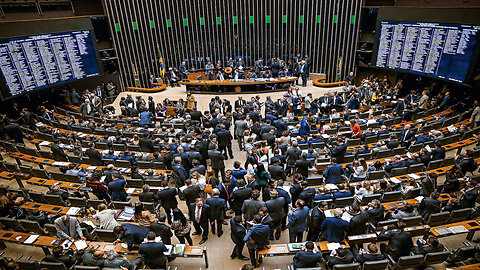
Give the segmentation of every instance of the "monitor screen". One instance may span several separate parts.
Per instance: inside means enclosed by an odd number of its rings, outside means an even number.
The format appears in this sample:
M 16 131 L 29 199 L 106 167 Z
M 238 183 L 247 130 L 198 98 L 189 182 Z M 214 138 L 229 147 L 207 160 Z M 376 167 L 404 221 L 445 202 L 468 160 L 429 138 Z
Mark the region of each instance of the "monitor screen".
M 381 21 L 377 43 L 377 50 L 375 64 L 378 67 L 387 68 L 435 77 L 459 83 L 465 83 L 478 41 L 480 33 L 480 26 L 443 24 L 435 23 L 426 23 Z
M 0 66 L 7 92 L 3 94 L 7 97 L 13 96 L 63 83 L 85 78 L 100 75 L 100 72 L 91 30 L 76 31 L 60 33 L 36 35 L 23 37 L 18 37 L 0 40 Z

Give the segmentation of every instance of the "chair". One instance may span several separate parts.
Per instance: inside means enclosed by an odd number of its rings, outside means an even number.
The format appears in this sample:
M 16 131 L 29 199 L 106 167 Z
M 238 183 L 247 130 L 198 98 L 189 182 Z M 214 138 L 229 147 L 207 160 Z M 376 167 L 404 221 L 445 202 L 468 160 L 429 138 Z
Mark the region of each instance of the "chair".
M 97 149 L 105 150 L 109 148 L 108 147 L 106 143 L 100 142 L 96 142 L 95 144 Z
M 107 242 L 112 242 L 116 240 L 117 239 L 117 235 L 112 231 L 114 230 L 110 230 L 96 229 L 94 232 L 98 238 L 102 241 Z
M 131 188 L 142 188 L 144 184 L 142 179 L 127 179 L 126 182 L 127 182 L 127 186 Z
M 407 227 L 417 226 L 422 225 L 422 222 L 423 220 L 421 216 L 414 216 L 410 217 L 406 217 L 401 220 L 406 223 Z
M 141 152 L 140 146 L 138 145 L 127 145 L 127 150 L 137 152 Z
M 40 225 L 39 223 L 35 221 L 25 220 L 20 220 L 21 227 L 22 226 L 25 230 L 26 232 L 37 233 L 39 234 L 46 235 L 47 233 Z
M 377 152 L 377 158 L 382 158 L 391 157 L 392 155 L 392 151 L 390 150 L 384 150 Z
M 100 270 L 100 267 L 98 266 L 80 266 L 78 265 L 73 268 L 75 270 Z
M 151 166 L 153 166 L 151 161 L 137 161 L 137 164 L 140 169 L 148 169 L 153 167 Z
M 112 146 L 113 150 L 118 151 L 122 151 L 126 150 L 126 146 L 123 144 L 113 144 Z
M 86 198 L 68 197 L 68 201 L 69 201 L 71 207 L 77 207 L 81 208 L 84 207 L 88 207 L 87 199 Z
M 10 229 L 15 231 L 24 232 L 24 230 L 19 221 L 13 218 L 0 217 L 0 222 L 3 226 L 5 228 Z
M 387 255 L 392 264 L 391 268 L 392 270 L 396 269 L 400 269 L 415 268 L 419 265 L 421 265 L 423 261 L 423 255 L 419 255 L 405 256 L 400 257 L 397 262 L 389 255 Z
M 408 168 L 407 172 L 409 173 L 413 173 L 422 172 L 424 169 L 424 165 L 422 164 L 414 164 L 416 165 L 412 165 L 409 167 Z
M 29 174 L 29 175 L 33 175 L 32 167 L 23 165 L 19 165 L 18 167 L 22 173 Z
M 78 175 L 69 174 L 65 174 L 65 179 L 69 182 L 82 183 L 82 181 Z
M 372 180 L 381 179 L 385 176 L 385 171 L 383 170 L 379 171 L 374 171 L 369 173 L 368 176 L 368 180 Z
M 42 169 L 32 168 L 32 172 L 33 176 L 41 178 L 49 179 L 51 178 L 49 174 L 46 170 Z
M 64 264 L 62 263 L 55 263 L 42 261 L 41 263 L 40 261 L 40 268 L 44 268 L 50 270 L 68 270 Z
M 390 176 L 396 176 L 405 175 L 407 173 L 408 167 L 403 167 L 399 168 L 393 168 L 390 173 Z
M 436 161 L 431 161 L 428 165 L 426 169 L 427 170 L 431 170 L 439 168 L 442 166 L 443 160 L 434 160 Z
M 347 144 L 347 146 L 355 146 L 360 144 L 361 143 L 361 139 L 359 138 L 357 139 L 348 139 Z
M 391 220 L 387 220 L 379 221 L 376 226 L 376 230 L 380 230 L 382 227 L 391 225 L 395 224 L 400 220 L 396 219 L 389 219 Z
M 69 161 L 73 163 L 78 164 L 82 163 L 82 157 L 80 156 L 73 156 L 67 155 Z
M 48 223 L 44 225 L 46 231 L 49 236 L 52 236 L 57 237 L 57 231 L 55 227 L 56 226 L 52 224 L 48 224 Z
M 52 155 L 51 152 L 46 151 L 42 150 L 39 150 L 38 153 L 39 153 L 40 157 L 48 159 L 52 159 Z
M 93 209 L 98 209 L 98 205 L 106 202 L 103 200 L 90 199 L 89 198 L 88 203 L 89 206 L 95 208 Z
M 464 246 L 466 247 L 461 247 L 457 249 L 454 249 L 448 259 L 449 262 L 459 262 L 467 260 L 474 257 L 477 251 L 475 246 Z
M 419 196 L 420 196 L 421 190 L 421 188 L 413 188 L 411 189 L 410 189 L 405 197 L 407 199 L 415 198 Z
M 39 269 L 39 262 L 34 260 L 15 260 L 19 267 L 19 269 L 31 270 L 35 270 Z
M 455 164 L 455 159 L 452 157 L 448 157 L 450 158 L 445 158 L 443 161 L 441 166 L 443 167 L 450 166 Z
M 307 182 L 309 186 L 319 185 L 323 183 L 323 177 L 309 177 L 305 179 Z
M 115 209 L 119 209 L 123 210 L 125 207 L 126 206 L 130 206 L 131 208 L 132 204 L 129 202 L 124 202 L 116 201 L 112 201 L 113 208 Z
M 387 269 L 389 262 L 386 258 L 385 260 L 375 261 L 370 261 L 364 262 L 362 270 L 380 270 Z
M 60 195 L 53 195 L 45 194 L 44 197 L 48 204 L 50 204 L 62 206 L 67 206 Z
M 349 264 L 340 264 L 334 265 L 333 270 L 356 270 L 360 269 L 360 264 L 358 263 L 353 263 Z
M 335 207 L 340 208 L 344 208 L 344 207 L 352 205 L 354 201 L 354 197 L 347 197 L 343 198 L 339 198 L 335 200 Z
M 450 212 L 442 212 L 438 213 L 435 213 L 430 215 L 430 220 L 429 218 L 428 225 L 431 227 L 438 226 L 444 224 L 448 219 L 450 215 Z
M 379 200 L 380 200 L 380 199 L 382 195 L 383 194 L 372 194 L 368 195 L 364 195 L 361 201 L 361 206 L 366 205 L 372 201 L 376 199 Z
M 450 253 L 449 251 L 441 251 L 443 252 L 439 252 L 427 253 L 424 259 L 423 265 L 425 266 L 430 265 L 439 264 L 444 262 L 449 257 Z
M 53 180 L 62 181 L 66 180 L 65 174 L 59 172 L 55 172 L 51 171 L 52 172 L 49 172 L 51 177 L 52 177 Z
M 405 154 L 406 150 L 404 147 L 398 147 L 393 149 L 392 150 L 392 155 L 394 156 L 396 155 L 400 155 Z
M 164 163 L 162 162 L 153 162 L 153 168 L 156 169 L 166 169 L 166 167 Z
M 447 223 L 453 223 L 465 220 L 471 214 L 473 209 L 471 208 L 466 208 L 464 209 L 454 210 L 452 211 Z
M 382 202 L 389 202 L 401 200 L 402 196 L 402 192 L 400 191 L 394 191 L 390 192 L 386 192 L 384 193 L 382 198 Z
M 116 166 L 119 167 L 123 167 L 130 168 L 131 166 L 131 165 L 130 161 L 126 160 L 116 160 Z

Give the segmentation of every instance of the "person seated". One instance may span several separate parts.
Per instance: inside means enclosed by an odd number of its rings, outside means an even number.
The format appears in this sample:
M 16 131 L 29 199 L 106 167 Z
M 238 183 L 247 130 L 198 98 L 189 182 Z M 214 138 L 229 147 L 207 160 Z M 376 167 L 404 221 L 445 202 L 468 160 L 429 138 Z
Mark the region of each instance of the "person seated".
M 333 193 L 332 196 L 333 200 L 335 200 L 339 198 L 342 198 L 349 197 L 353 196 L 351 192 L 348 189 L 347 191 L 344 184 L 339 184 L 338 187 L 338 192 Z
M 314 201 L 319 201 L 328 200 L 332 198 L 330 193 L 328 193 L 322 188 L 318 188 L 314 197 Z
M 447 202 L 442 208 L 441 210 L 442 212 L 446 211 L 451 212 L 454 210 L 458 210 L 462 208 L 461 207 L 459 204 L 459 200 L 456 198 L 450 198 Z
M 54 185 L 52 186 L 51 186 L 49 191 L 47 191 L 46 195 L 58 195 L 63 199 L 61 200 L 65 201 L 71 196 L 68 191 L 62 190 L 59 185 Z
M 380 202 L 379 200 L 375 199 L 376 200 L 372 200 L 368 205 L 366 209 L 369 214 L 369 219 L 372 224 L 376 225 L 379 221 L 383 221 L 384 220 L 384 216 L 385 208 Z
M 455 165 L 460 168 L 461 171 L 464 176 L 468 172 L 472 172 L 476 170 L 478 166 L 474 160 L 473 157 L 473 151 L 469 149 L 465 151 L 463 155 L 455 155 Z
M 385 227 L 381 230 L 377 240 L 382 241 L 388 240 L 388 244 L 382 243 L 380 246 L 381 253 L 385 255 L 389 255 L 395 260 L 402 256 L 406 256 L 410 255 L 410 251 L 412 250 L 413 244 L 411 233 L 404 230 L 406 226 L 405 222 L 399 220 L 396 225 L 397 230 L 393 230 L 387 231 L 387 228 Z
M 403 161 L 400 155 L 395 155 L 394 157 L 394 161 L 390 163 L 387 164 L 384 169 L 385 169 L 385 172 L 390 173 L 391 173 L 392 169 L 396 168 L 400 168 L 407 167 L 407 163 L 404 159 Z
M 82 259 L 83 265 L 88 266 L 94 266 L 103 267 L 104 265 L 105 259 L 103 258 L 104 256 L 104 252 L 100 250 L 95 250 L 94 246 L 90 245 L 85 251 L 83 255 L 82 254 Z
M 321 253 L 314 253 L 314 243 L 310 241 L 308 241 L 302 249 L 302 250 L 297 253 L 294 257 L 293 260 L 293 265 L 295 269 L 300 268 L 312 268 L 317 267 L 319 263 L 323 261 L 323 258 Z
M 132 221 L 137 222 L 138 222 L 140 226 L 142 226 L 149 227 L 151 223 L 154 223 L 158 221 L 156 217 L 150 211 L 146 210 L 144 210 L 144 204 L 141 202 L 136 202 L 135 205 L 135 210 L 133 218 L 132 216 Z
M 77 259 L 75 257 L 76 254 L 71 250 L 62 249 L 64 248 L 61 246 L 57 246 L 52 249 L 52 253 L 47 255 L 46 256 L 42 261 L 56 263 L 63 263 L 67 268 L 71 268 L 73 266 L 77 263 Z
M 38 222 L 41 227 L 48 223 L 52 223 L 54 219 L 52 219 L 52 216 L 45 213 L 44 213 L 38 209 L 33 209 L 28 217 L 28 220 Z
M 365 144 L 361 146 L 361 149 L 357 150 L 355 153 L 355 159 L 358 159 L 358 156 L 362 154 L 370 154 L 372 152 L 369 148 L 368 144 Z
M 389 134 L 389 131 L 385 125 L 383 125 L 379 128 L 381 129 L 377 131 L 376 135 L 378 136 L 384 134 Z
M 106 258 L 105 258 L 103 266 L 106 268 L 116 268 L 126 270 L 124 269 L 130 270 L 134 270 L 138 267 L 136 266 L 142 263 L 142 258 L 138 257 L 131 261 L 127 259 L 127 258 L 119 254 L 114 250 L 113 249 L 106 252 Z
M 414 209 L 414 207 L 410 204 L 407 203 L 401 210 L 396 209 L 396 210 L 392 212 L 392 210 L 388 210 L 391 214 L 391 218 L 400 220 L 404 218 L 409 217 L 415 216 Z M 388 216 L 388 213 L 387 214 Z
M 414 244 L 413 251 L 416 254 L 426 255 L 426 254 L 435 252 L 439 252 L 444 251 L 445 247 L 441 244 L 435 236 L 429 236 L 427 240 L 421 239 L 421 238 L 417 240 L 416 244 Z
M 353 253 L 342 244 L 341 247 L 334 251 L 331 251 L 329 256 L 326 258 L 328 268 L 333 269 L 334 266 L 338 264 L 349 264 L 353 262 L 354 261 L 354 257 Z
M 368 244 L 366 252 L 365 250 L 359 250 L 355 248 L 352 249 L 356 261 L 361 264 L 368 261 L 375 261 L 384 260 L 386 256 L 380 253 L 379 252 L 378 247 L 373 243 L 369 243 L 371 244 Z

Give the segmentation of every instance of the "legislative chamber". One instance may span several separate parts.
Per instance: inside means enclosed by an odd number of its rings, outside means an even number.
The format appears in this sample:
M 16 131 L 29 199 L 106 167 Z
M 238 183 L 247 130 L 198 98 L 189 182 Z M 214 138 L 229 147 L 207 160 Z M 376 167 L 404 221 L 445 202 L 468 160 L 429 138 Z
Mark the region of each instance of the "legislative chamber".
M 480 269 L 480 91 L 480 2 L 461 0 L 425 1 L 403 0 L 261 0 L 0 0 L 0 270 L 160 270 L 240 269 L 283 270 Z

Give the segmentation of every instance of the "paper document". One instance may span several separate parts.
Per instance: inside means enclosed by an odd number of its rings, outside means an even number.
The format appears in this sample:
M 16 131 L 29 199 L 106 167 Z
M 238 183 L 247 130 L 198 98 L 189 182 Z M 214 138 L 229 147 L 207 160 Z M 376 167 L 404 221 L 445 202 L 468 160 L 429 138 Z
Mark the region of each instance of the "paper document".
M 434 231 L 438 233 L 440 235 L 444 235 L 453 233 L 452 230 L 448 229 L 450 228 L 445 227 L 441 227 L 439 228 L 435 228 Z
M 421 177 L 413 173 L 409 173 L 411 174 L 408 174 L 408 176 L 414 179 L 420 179 Z
M 133 188 L 128 188 L 127 190 L 127 194 L 133 194 L 133 192 L 137 189 Z
M 111 244 L 106 244 L 108 245 L 105 245 L 103 249 L 104 251 L 108 251 L 114 249 L 115 246 Z
M 43 146 L 49 146 L 50 144 L 50 142 L 48 141 L 43 141 L 38 145 Z
M 326 244 L 329 251 L 332 251 L 337 249 L 341 247 L 339 243 L 328 243 Z
M 201 253 L 202 251 L 202 249 L 200 248 L 192 248 L 191 251 L 191 253 L 195 254 L 196 253 Z
M 408 153 L 406 154 L 409 159 L 412 159 L 412 156 L 410 152 L 406 152 Z
M 70 162 L 58 162 L 58 161 L 51 164 L 54 166 L 67 166 L 71 164 Z
M 94 170 L 98 167 L 96 166 L 90 166 L 86 169 L 89 170 Z
M 326 184 L 324 187 L 329 190 L 334 190 L 339 188 L 334 184 Z
M 341 219 L 346 221 L 349 222 L 350 222 L 350 221 L 352 217 L 348 212 L 344 212 L 342 215 Z
M 167 256 L 171 255 L 172 253 L 173 245 L 165 245 L 165 246 L 167 249 L 167 251 L 164 251 L 164 255 Z
M 427 151 L 431 152 L 432 150 L 430 146 L 428 145 L 426 145 L 425 148 Z
M 463 226 L 461 225 L 458 226 L 452 226 L 448 228 L 452 231 L 452 232 L 457 234 L 458 233 L 462 233 L 470 231 L 468 230 Z
M 391 177 L 393 178 L 390 178 L 390 182 L 391 181 L 396 184 L 403 182 L 395 177 Z
M 31 244 L 40 236 L 38 235 L 31 235 L 25 240 L 24 244 Z
M 285 247 L 283 246 L 276 246 L 275 249 L 275 251 L 279 252 L 286 251 Z
M 85 242 L 87 241 L 81 240 L 75 242 L 75 246 L 77 249 L 78 250 L 82 250 L 88 247 L 87 243 Z
M 334 215 L 333 211 L 329 210 L 325 210 L 324 213 L 326 217 L 334 217 Z
M 174 252 L 172 253 L 177 254 L 182 254 L 184 251 L 186 247 L 186 245 L 184 244 L 176 244 L 174 250 Z
M 66 214 L 69 215 L 76 215 L 80 210 L 80 208 L 76 207 L 70 207 Z
M 417 196 L 415 199 L 419 202 L 421 202 L 422 201 L 424 197 L 422 196 Z

